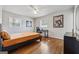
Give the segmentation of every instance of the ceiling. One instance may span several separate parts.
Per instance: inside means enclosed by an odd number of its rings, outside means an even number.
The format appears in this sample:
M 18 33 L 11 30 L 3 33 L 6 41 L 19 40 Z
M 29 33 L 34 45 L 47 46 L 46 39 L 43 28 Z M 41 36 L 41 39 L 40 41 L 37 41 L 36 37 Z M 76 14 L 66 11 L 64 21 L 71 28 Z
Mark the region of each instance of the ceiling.
M 14 13 L 22 15 L 27 16 L 34 18 L 44 16 L 57 11 L 69 9 L 73 7 L 73 5 L 32 5 L 36 8 L 38 8 L 38 10 L 39 10 L 37 14 L 34 14 L 33 8 L 30 7 L 30 5 L 5 5 L 3 6 L 3 10 L 4 10 Z

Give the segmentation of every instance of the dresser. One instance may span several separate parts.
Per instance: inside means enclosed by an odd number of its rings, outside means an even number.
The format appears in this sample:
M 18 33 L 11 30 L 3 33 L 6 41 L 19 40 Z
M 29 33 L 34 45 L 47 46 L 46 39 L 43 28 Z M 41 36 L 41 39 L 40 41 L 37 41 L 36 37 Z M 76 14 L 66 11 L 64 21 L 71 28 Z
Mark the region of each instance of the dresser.
M 79 42 L 76 38 L 76 35 L 72 36 L 72 33 L 67 32 L 64 36 L 64 54 L 79 54 Z

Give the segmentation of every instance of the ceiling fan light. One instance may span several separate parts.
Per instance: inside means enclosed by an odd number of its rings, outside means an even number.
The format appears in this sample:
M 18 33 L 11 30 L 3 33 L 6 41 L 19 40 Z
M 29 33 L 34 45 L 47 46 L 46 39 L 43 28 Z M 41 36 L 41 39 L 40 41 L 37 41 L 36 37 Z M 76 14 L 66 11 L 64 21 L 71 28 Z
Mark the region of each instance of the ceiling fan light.
M 34 14 L 37 14 L 37 12 L 38 11 L 34 10 Z

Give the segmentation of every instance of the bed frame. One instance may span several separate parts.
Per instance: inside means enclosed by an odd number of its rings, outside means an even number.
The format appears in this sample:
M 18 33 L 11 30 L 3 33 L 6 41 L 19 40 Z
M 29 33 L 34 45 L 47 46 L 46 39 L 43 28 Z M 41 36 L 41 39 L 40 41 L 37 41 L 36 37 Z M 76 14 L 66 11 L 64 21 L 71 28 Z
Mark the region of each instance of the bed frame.
M 22 46 L 30 44 L 39 39 L 41 42 L 41 35 L 39 33 L 31 32 L 24 32 L 26 33 L 21 33 L 13 35 L 11 35 L 11 40 L 6 40 L 2 42 L 2 51 L 10 51 L 14 49 L 18 48 Z

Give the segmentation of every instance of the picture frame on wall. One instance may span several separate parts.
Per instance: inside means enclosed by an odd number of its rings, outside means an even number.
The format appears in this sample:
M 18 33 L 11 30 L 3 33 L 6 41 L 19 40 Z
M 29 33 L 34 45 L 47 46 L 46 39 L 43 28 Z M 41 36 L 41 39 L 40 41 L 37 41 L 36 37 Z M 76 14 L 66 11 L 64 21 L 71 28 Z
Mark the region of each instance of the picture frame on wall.
M 32 21 L 26 21 L 26 27 L 32 27 Z
M 56 28 L 63 28 L 64 26 L 64 15 L 56 15 L 58 16 L 53 16 L 53 27 Z

